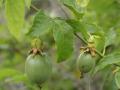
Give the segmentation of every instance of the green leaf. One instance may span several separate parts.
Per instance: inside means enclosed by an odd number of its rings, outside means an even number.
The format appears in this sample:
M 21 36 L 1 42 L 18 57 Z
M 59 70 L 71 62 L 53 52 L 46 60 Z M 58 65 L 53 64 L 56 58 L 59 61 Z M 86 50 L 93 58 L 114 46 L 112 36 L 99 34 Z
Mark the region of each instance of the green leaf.
M 7 22 L 10 33 L 19 40 L 20 38 L 21 40 L 21 31 L 23 27 L 24 23 L 24 19 L 25 9 L 24 0 L 5 0 L 5 9 Z
M 57 47 L 57 52 L 58 58 L 58 62 L 64 61 L 65 60 L 72 54 L 73 50 L 73 33 L 70 26 L 64 21 L 60 21 L 58 19 L 54 25 L 53 29 L 53 33 L 54 37 Z
M 120 70 L 116 72 L 115 75 L 115 81 L 118 88 L 120 89 Z
M 116 37 L 116 32 L 113 30 L 109 30 L 106 35 L 106 41 L 105 46 L 108 46 L 115 43 L 116 39 L 115 41 Z
M 32 0 L 25 0 L 26 5 L 28 8 L 29 9 L 31 5 Z
M 74 32 L 81 32 L 82 36 L 87 40 L 89 37 L 89 35 L 85 27 L 84 23 L 81 22 L 76 20 L 66 20 L 67 23 L 73 28 Z
M 53 22 L 52 19 L 47 16 L 41 11 L 37 13 L 35 17 L 34 21 L 29 33 L 27 33 L 34 37 L 38 37 L 47 33 L 51 30 L 53 26 Z
M 120 63 L 120 52 L 115 52 L 113 53 L 103 57 L 100 61 L 95 68 L 94 74 L 95 73 L 103 69 L 107 66 L 113 64 Z
M 92 33 L 93 38 L 94 37 L 93 41 L 94 39 L 95 47 L 96 49 L 101 52 L 104 48 L 105 44 L 105 35 L 101 32 L 97 32 L 99 31 Z
M 26 75 L 24 74 L 19 74 L 21 75 L 16 75 L 5 81 L 7 82 L 11 82 L 12 81 L 17 83 L 22 82 L 27 83 L 29 81 Z
M 81 19 L 83 17 L 84 13 L 81 13 L 76 10 L 73 6 L 70 6 L 66 4 L 63 5 L 65 6 L 71 10 L 75 17 L 75 19 Z
M 90 0 L 76 0 L 76 4 L 79 6 L 83 8 L 87 6 Z
M 16 70 L 12 69 L 3 69 L 1 70 L 0 71 L 0 80 L 4 80 L 5 78 L 10 77 L 17 75 L 19 75 L 21 73 Z
M 74 8 L 79 9 L 87 7 L 87 6 L 89 2 L 89 0 L 60 0 L 61 2 L 65 4 L 73 7 Z
M 4 0 L 0 0 L 0 9 L 2 7 L 3 1 Z
M 78 0 L 74 1 L 76 0 L 61 0 L 61 1 L 64 5 L 65 6 L 70 10 L 75 17 L 75 19 L 81 19 L 83 17 L 84 13 L 80 11 L 82 10 L 80 8 L 79 10 L 79 5 L 75 3 L 78 3 L 76 1 Z
M 105 0 L 95 1 L 97 0 L 90 0 L 90 2 L 88 6 L 90 7 L 88 8 L 95 10 L 97 12 L 101 12 L 101 13 L 109 10 L 110 9 L 112 8 L 107 8 L 111 5 L 113 5 L 111 4 L 115 1 L 113 0 L 109 0 L 109 2 L 108 2 Z M 102 7 L 101 8 L 101 6 L 102 6 Z
M 61 0 L 59 1 L 66 5 L 71 6 L 74 8 L 75 8 L 75 1 L 73 0 Z

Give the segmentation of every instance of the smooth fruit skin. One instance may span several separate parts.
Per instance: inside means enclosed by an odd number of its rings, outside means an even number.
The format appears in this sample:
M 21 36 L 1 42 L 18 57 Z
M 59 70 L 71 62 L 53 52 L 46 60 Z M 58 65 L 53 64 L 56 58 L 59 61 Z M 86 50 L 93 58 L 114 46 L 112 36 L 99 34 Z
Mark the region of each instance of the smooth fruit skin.
M 42 55 L 44 56 L 38 55 L 36 55 L 32 54 L 28 56 L 25 64 L 25 70 L 26 74 L 31 81 L 35 83 L 39 83 L 40 84 L 46 81 L 50 76 L 52 72 L 52 66 L 50 61 L 48 57 L 46 56 L 48 55 Z
M 80 54 L 80 55 L 77 60 L 77 68 L 81 71 L 79 72 L 85 73 L 89 72 L 95 65 L 95 59 L 89 54 L 84 53 Z

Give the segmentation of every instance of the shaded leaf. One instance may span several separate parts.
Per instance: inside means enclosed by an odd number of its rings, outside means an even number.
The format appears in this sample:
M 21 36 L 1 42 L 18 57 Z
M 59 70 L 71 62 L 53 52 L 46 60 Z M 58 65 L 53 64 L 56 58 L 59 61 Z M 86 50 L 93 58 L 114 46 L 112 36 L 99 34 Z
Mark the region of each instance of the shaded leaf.
M 120 61 L 120 52 L 117 52 L 113 53 L 103 57 L 100 61 L 95 68 L 94 74 L 95 72 L 96 74 L 96 72 L 101 70 L 105 68 L 107 66 L 113 64 L 119 63 Z
M 66 21 L 61 21 L 57 20 L 55 24 L 54 23 L 53 32 L 54 38 L 56 43 L 57 49 L 58 62 L 64 61 L 66 59 L 72 54 L 73 50 L 73 33 L 70 26 L 66 23 L 64 22 Z
M 89 35 L 85 27 L 84 23 L 80 22 L 81 21 L 71 20 L 67 20 L 66 22 L 73 28 L 74 32 L 81 32 L 82 36 L 86 39 L 90 38 L 89 37 Z
M 84 3 L 84 7 L 86 3 L 87 6 L 86 1 L 89 1 L 87 0 L 61 0 L 61 1 L 64 5 L 65 6 L 70 10 L 75 17 L 74 19 L 81 19 L 83 17 L 84 13 L 85 10 L 83 9 L 81 9 L 81 7 Z M 79 2 L 80 2 L 80 3 L 79 4 Z
M 81 19 L 83 17 L 84 13 L 82 13 L 78 12 L 75 8 L 72 7 L 74 6 L 70 6 L 66 4 L 64 4 L 65 6 L 71 10 L 74 15 L 76 19 Z
M 35 17 L 34 21 L 29 33 L 27 33 L 34 37 L 38 37 L 47 33 L 51 30 L 53 26 L 53 22 L 52 19 L 47 16 L 41 11 L 37 13 Z
M 116 37 L 116 32 L 113 30 L 109 30 L 106 35 L 106 39 L 105 46 L 110 46 L 108 45 L 114 44 Z

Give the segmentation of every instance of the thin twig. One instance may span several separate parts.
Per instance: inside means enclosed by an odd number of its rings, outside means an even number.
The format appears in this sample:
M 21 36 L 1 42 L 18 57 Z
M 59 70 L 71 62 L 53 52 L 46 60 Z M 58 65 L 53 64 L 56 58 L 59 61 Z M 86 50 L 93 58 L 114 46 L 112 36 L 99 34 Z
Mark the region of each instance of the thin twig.
M 74 31 L 74 34 L 75 36 L 86 44 L 87 44 L 87 41 L 85 40 L 76 33 Z
M 39 11 L 40 11 L 37 7 L 32 4 L 31 7 L 38 12 Z
M 88 42 L 81 37 L 76 33 L 73 34 L 77 37 L 77 38 L 81 40 L 86 44 L 88 44 Z M 96 52 L 99 56 L 104 57 L 104 55 L 102 55 L 96 48 L 95 50 Z

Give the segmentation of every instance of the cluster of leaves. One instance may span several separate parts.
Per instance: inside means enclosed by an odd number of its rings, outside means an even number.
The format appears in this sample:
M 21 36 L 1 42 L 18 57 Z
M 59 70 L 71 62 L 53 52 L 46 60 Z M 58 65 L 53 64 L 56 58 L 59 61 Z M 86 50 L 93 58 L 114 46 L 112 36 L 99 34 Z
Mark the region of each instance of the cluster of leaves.
M 78 4 L 80 3 L 80 0 L 72 1 L 74 0 L 61 0 L 61 1 L 65 7 L 66 6 L 73 14 L 73 17 L 65 19 L 58 17 L 60 18 L 49 18 L 51 17 L 45 14 L 41 11 L 39 11 L 36 15 L 34 20 L 33 25 L 29 33 L 33 36 L 35 37 L 39 37 L 39 36 L 48 32 L 53 32 L 53 34 L 57 49 L 57 54 L 58 58 L 57 61 L 60 62 L 65 60 L 71 56 L 73 52 L 73 43 L 74 39 L 73 37 L 74 33 L 79 33 L 79 31 L 82 35 L 83 39 L 87 40 L 89 38 L 89 34 L 87 33 L 93 33 L 97 35 L 102 35 L 102 40 L 106 42 L 101 44 L 102 47 L 104 44 L 104 56 L 96 65 L 94 73 L 95 73 L 105 68 L 105 67 L 118 64 L 120 61 L 120 52 L 115 50 L 113 51 L 108 52 L 110 54 L 105 53 L 107 52 L 107 46 L 108 47 L 112 45 L 115 46 L 116 49 L 119 45 L 118 42 L 114 42 L 116 38 L 118 38 L 117 34 L 115 30 L 116 29 L 116 25 L 114 23 L 106 25 L 104 25 L 109 21 L 110 23 L 111 19 L 109 19 L 103 25 L 103 23 L 101 24 L 102 21 L 100 20 L 99 19 L 103 18 L 99 16 L 99 15 L 106 10 L 97 10 L 97 8 L 103 9 L 99 7 L 98 6 L 100 6 L 93 2 L 95 1 L 90 1 L 90 5 L 88 5 L 88 9 L 95 8 L 96 12 L 97 15 L 98 13 L 98 16 L 96 16 L 98 20 L 99 21 L 93 20 L 88 20 L 92 18 L 92 19 L 95 18 L 88 15 L 92 13 L 90 13 L 85 9 L 87 9 L 86 7 L 88 3 L 88 0 L 84 0 L 87 2 L 83 2 L 86 4 L 82 6 L 82 5 Z M 115 78 L 118 88 L 119 86 L 119 72 L 118 70 L 115 74 Z M 108 6 L 115 3 L 111 0 L 111 3 L 107 3 L 107 4 L 104 8 L 104 9 Z M 110 12 L 105 13 L 105 14 L 107 17 L 109 13 L 113 14 L 110 9 Z M 102 1 L 101 0 L 101 4 L 106 2 Z M 117 12 L 116 5 L 115 7 L 114 6 L 112 7 L 116 9 Z M 95 13 L 94 11 L 90 11 L 94 13 Z M 119 16 L 116 18 L 117 19 Z M 94 6 L 95 4 L 96 6 Z M 117 22 L 116 20 L 115 22 Z M 99 2 L 98 3 L 99 5 Z
M 120 72 L 119 68 L 120 58 L 120 46 L 119 48 L 120 42 L 120 27 L 119 23 L 120 13 L 117 12 L 119 12 L 120 4 L 119 0 L 111 0 L 108 2 L 104 0 L 99 1 L 93 0 L 59 0 L 62 5 L 61 8 L 65 8 L 69 9 L 69 14 L 70 12 L 71 16 L 67 15 L 67 19 L 63 19 L 62 17 L 58 17 L 52 18 L 42 10 L 38 10 L 38 11 L 34 18 L 33 24 L 27 35 L 31 36 L 32 37 L 38 38 L 48 34 L 48 33 L 52 33 L 54 38 L 57 50 L 57 61 L 60 62 L 67 60 L 73 53 L 74 50 L 73 45 L 75 40 L 74 37 L 75 33 L 80 33 L 82 38 L 87 41 L 89 37 L 89 33 L 93 33 L 96 35 L 101 35 L 104 42 L 105 43 L 101 43 L 101 46 L 104 46 L 103 51 L 104 57 L 100 59 L 95 68 L 94 73 L 98 73 L 97 72 L 107 68 L 111 68 L 117 69 L 114 74 L 112 78 L 116 77 L 115 78 L 116 84 L 120 89 Z M 31 4 L 31 0 L 5 0 L 5 9 L 7 24 L 9 31 L 16 39 L 20 41 L 24 39 L 21 37 L 26 34 L 24 29 L 25 21 L 24 17 L 25 15 L 25 6 L 27 6 L 29 10 Z M 0 73 L 9 72 L 10 72 L 10 76 L 15 75 L 14 71 L 10 70 L 2 70 L 4 71 Z M 4 0 L 0 0 L 0 6 L 2 5 L 1 2 Z M 24 77 L 24 76 L 23 74 L 22 78 L 21 81 Z M 111 74 L 113 74 L 111 70 L 110 69 Z M 3 76 L 0 77 L 4 77 L 4 74 Z

